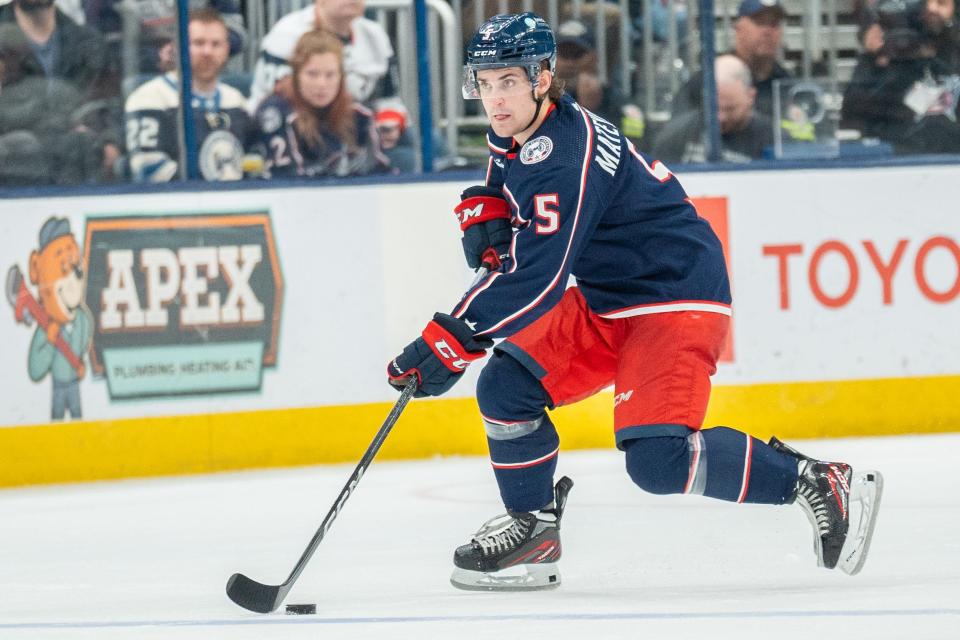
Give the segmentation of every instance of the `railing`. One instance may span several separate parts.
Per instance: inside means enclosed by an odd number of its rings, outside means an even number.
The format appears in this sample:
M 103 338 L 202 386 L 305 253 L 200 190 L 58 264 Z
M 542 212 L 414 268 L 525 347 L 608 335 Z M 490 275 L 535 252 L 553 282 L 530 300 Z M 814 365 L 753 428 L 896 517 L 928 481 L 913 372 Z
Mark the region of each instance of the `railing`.
M 578 19 L 593 31 L 601 82 L 615 81 L 625 94 L 635 96 L 649 119 L 661 121 L 669 117 L 663 102 L 677 91 L 686 74 L 700 68 L 700 1 L 670 0 L 667 4 L 666 39 L 655 39 L 653 19 L 643 19 L 640 34 L 641 46 L 635 58 L 633 17 L 630 13 L 630 0 L 603 1 L 565 0 L 475 0 L 468 4 L 461 0 L 426 0 L 429 11 L 430 87 L 434 126 L 443 129 L 451 157 L 460 153 L 459 139 L 462 126 L 476 125 L 483 119 L 466 115 L 459 94 L 463 38 L 493 14 L 514 11 L 536 11 L 556 29 L 566 20 Z M 856 25 L 838 25 L 838 10 L 850 11 L 854 0 L 781 0 L 792 19 L 784 28 L 785 50 L 799 56 L 797 75 L 810 78 L 814 63 L 825 56 L 831 79 L 852 72 L 852 60 L 841 64 L 837 52 L 856 49 Z M 390 35 L 395 48 L 400 97 L 414 115 L 419 112 L 419 102 L 412 0 L 367 0 L 366 6 Z M 270 27 L 287 13 L 312 4 L 312 0 L 249 0 L 246 4 L 249 45 L 244 57 L 251 69 L 258 51 L 258 44 Z M 713 5 L 715 49 L 720 52 L 732 49 L 733 23 L 740 0 L 717 0 Z M 678 29 L 681 6 L 685 8 L 687 38 L 682 42 Z M 640 0 L 643 16 L 652 16 L 654 0 Z

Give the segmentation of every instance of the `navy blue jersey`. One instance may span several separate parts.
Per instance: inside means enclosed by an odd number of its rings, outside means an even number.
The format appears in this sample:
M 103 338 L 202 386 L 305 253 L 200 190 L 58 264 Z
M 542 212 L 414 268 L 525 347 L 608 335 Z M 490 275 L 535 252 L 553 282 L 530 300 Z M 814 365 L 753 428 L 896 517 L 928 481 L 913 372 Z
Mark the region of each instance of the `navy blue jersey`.
M 319 144 L 312 144 L 303 138 L 294 125 L 297 115 L 290 102 L 278 94 L 273 94 L 261 102 L 255 116 L 265 157 L 266 174 L 270 177 L 306 177 L 366 175 L 390 172 L 390 161 L 381 150 L 371 111 L 359 103 L 353 103 L 356 137 L 356 146 L 350 148 L 331 131 L 321 131 Z
M 560 299 L 572 274 L 591 309 L 606 319 L 649 313 L 696 309 L 729 314 L 731 295 L 721 244 L 707 222 L 699 217 L 680 183 L 663 164 L 644 157 L 613 125 L 564 96 L 526 143 L 521 147 L 488 131 L 489 160 L 486 184 L 501 187 L 512 209 L 516 229 L 507 262 L 468 291 L 452 313 L 487 337 L 509 337 L 553 307 Z
M 125 103 L 125 121 L 127 148 L 131 173 L 134 181 L 164 182 L 172 180 L 178 171 L 179 153 L 179 136 L 178 132 L 180 93 L 174 74 L 165 74 L 146 82 L 130 94 Z M 245 109 L 245 100 L 239 90 L 219 82 L 213 96 L 192 95 L 192 106 L 197 144 L 198 162 L 201 177 L 211 181 L 238 180 L 243 177 L 242 161 L 250 136 L 250 118 Z

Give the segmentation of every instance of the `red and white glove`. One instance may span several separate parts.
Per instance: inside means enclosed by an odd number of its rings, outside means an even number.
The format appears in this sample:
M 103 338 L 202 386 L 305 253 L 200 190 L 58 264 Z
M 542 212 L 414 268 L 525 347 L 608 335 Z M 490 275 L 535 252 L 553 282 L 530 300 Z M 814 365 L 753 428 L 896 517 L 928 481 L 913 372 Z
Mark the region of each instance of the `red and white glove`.
M 454 210 L 463 233 L 462 244 L 468 266 L 474 270 L 482 266 L 491 271 L 498 269 L 508 256 L 513 235 L 510 207 L 500 189 L 481 185 L 468 188 L 461 195 L 461 201 Z
M 409 344 L 402 353 L 388 363 L 387 370 L 389 383 L 400 391 L 411 375 L 417 376 L 418 386 L 414 397 L 437 396 L 449 390 L 460 378 L 470 363 L 483 357 L 487 349 L 493 346 L 493 341 L 486 338 L 478 338 L 465 322 L 447 314 L 437 313 L 432 321 L 428 323 L 421 336 Z

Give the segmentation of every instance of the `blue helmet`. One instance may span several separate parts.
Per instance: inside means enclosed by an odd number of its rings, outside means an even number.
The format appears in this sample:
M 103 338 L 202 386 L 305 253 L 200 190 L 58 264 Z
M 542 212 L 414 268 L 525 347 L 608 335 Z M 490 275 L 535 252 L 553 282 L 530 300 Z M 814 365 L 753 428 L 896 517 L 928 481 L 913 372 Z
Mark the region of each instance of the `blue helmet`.
M 464 71 L 463 93 L 465 98 L 477 98 L 476 74 L 478 70 L 513 67 L 521 67 L 525 69 L 532 85 L 536 89 L 542 61 L 548 61 L 548 71 L 555 72 L 557 49 L 553 32 L 545 20 L 532 12 L 516 14 L 502 14 L 494 16 L 480 26 L 467 47 Z

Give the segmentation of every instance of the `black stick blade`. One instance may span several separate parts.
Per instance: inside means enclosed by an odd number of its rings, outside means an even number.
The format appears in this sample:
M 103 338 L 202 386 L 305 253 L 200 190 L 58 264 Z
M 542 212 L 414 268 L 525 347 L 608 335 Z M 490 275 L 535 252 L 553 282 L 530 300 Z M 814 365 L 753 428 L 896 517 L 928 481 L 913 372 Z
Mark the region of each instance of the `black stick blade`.
M 279 586 L 265 585 L 253 580 L 242 574 L 236 573 L 230 577 L 227 583 L 226 592 L 229 598 L 238 605 L 248 610 L 260 613 L 270 613 L 277 608 L 285 595 Z

